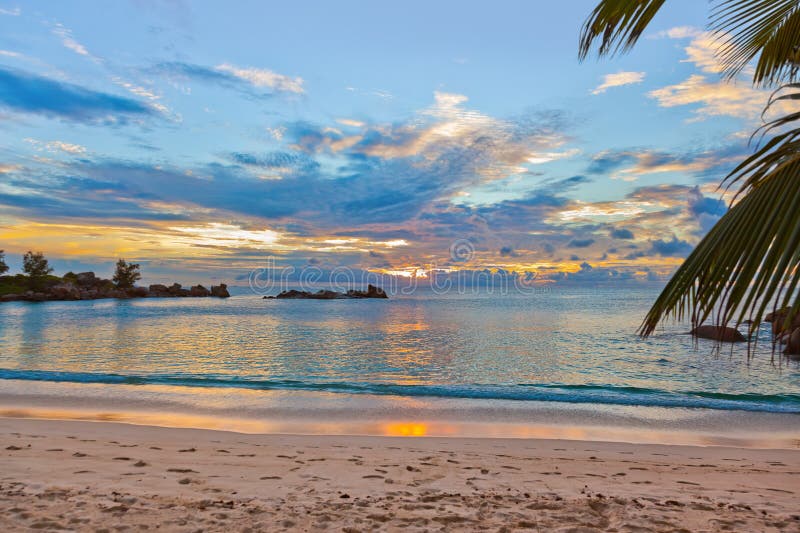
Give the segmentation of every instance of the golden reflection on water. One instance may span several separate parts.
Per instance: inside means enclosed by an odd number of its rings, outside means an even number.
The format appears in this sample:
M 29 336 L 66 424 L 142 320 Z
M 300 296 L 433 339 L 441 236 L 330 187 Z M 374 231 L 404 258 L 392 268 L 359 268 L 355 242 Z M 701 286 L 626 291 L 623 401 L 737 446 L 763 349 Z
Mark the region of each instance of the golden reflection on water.
M 633 443 L 792 449 L 800 447 L 796 435 L 771 435 L 769 439 L 744 435 L 711 435 L 689 431 L 669 431 L 599 426 L 585 427 L 562 425 L 549 426 L 506 423 L 433 421 L 328 421 L 291 419 L 281 420 L 253 419 L 182 413 L 136 411 L 106 412 L 25 407 L 0 409 L 0 417 L 109 422 L 165 427 L 218 430 L 254 434 L 359 435 L 415 438 L 428 437 L 499 438 L 626 442 Z
M 426 436 L 428 433 L 428 424 L 417 422 L 393 422 L 385 425 L 383 435 L 390 436 L 410 436 L 417 437 Z

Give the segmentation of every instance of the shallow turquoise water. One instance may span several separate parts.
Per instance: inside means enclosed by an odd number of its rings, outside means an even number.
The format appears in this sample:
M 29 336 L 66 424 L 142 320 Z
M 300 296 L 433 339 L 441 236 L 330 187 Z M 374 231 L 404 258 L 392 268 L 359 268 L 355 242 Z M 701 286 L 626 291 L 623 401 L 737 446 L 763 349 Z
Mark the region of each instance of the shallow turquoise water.
M 449 294 L 422 293 L 385 300 L 283 301 L 243 295 L 226 299 L 153 299 L 121 301 L 10 303 L 0 305 L 0 392 L 5 379 L 102 383 L 153 384 L 264 389 L 307 390 L 396 395 L 704 408 L 800 413 L 800 366 L 771 353 L 766 330 L 757 353 L 748 359 L 745 346 L 727 347 L 716 353 L 711 342 L 694 342 L 683 326 L 670 327 L 649 339 L 639 339 L 634 333 L 657 288 L 556 288 L 527 295 Z

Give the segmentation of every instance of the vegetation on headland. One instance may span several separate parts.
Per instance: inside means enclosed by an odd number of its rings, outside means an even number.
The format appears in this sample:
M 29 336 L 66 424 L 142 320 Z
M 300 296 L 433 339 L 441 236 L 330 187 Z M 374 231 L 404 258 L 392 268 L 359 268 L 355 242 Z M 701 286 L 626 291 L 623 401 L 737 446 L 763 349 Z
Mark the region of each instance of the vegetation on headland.
M 788 353 L 800 353 L 800 290 L 800 126 L 800 112 L 790 108 L 800 100 L 800 84 L 798 80 L 800 36 L 800 0 L 714 0 L 710 18 L 710 34 L 717 44 L 716 56 L 722 74 L 729 80 L 743 73 L 752 76 L 753 86 L 777 89 L 766 101 L 764 113 L 787 112 L 763 124 L 756 133 L 762 141 L 754 154 L 742 161 L 721 183 L 725 189 L 735 186 L 739 188 L 728 211 L 701 241 L 673 276 L 644 319 L 639 332 L 644 336 L 650 335 L 665 318 L 689 318 L 695 328 L 710 318 L 719 327 L 747 325 L 752 336 L 763 321 L 772 322 L 776 342 L 786 341 Z M 662 6 L 670 3 L 663 0 L 601 0 L 586 20 L 580 35 L 579 54 L 583 60 L 596 43 L 598 55 L 604 56 L 631 50 Z
M 138 287 L 134 284 L 141 279 L 140 265 L 120 258 L 117 262 L 112 280 L 99 278 L 92 272 L 73 273 L 68 271 L 63 277 L 52 275 L 53 269 L 42 253 L 29 251 L 23 256 L 23 273 L 12 275 L 4 275 L 9 269 L 4 259 L 4 252 L 0 249 L 0 302 L 11 301 L 87 300 L 109 298 L 178 297 L 228 297 L 227 285 L 221 284 L 207 289 L 200 284 L 187 289 L 176 283 L 169 286 L 156 284 L 145 287 Z

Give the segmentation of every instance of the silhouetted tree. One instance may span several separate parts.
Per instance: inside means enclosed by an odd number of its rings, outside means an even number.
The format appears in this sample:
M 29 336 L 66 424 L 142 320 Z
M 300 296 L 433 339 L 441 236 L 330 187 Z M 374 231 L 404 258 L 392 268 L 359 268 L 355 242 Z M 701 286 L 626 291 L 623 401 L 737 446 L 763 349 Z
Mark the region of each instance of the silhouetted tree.
M 23 270 L 29 277 L 29 283 L 32 289 L 40 287 L 42 282 L 53 270 L 44 256 L 42 252 L 36 252 L 28 251 L 23 258 Z
M 9 268 L 7 264 L 5 263 L 5 259 L 4 250 L 0 250 L 0 274 L 4 274 L 4 273 L 8 272 Z
M 127 262 L 123 259 L 119 259 L 116 264 L 116 269 L 113 278 L 112 278 L 117 287 L 123 289 L 132 288 L 135 282 L 141 279 L 140 268 L 140 264 L 130 263 Z

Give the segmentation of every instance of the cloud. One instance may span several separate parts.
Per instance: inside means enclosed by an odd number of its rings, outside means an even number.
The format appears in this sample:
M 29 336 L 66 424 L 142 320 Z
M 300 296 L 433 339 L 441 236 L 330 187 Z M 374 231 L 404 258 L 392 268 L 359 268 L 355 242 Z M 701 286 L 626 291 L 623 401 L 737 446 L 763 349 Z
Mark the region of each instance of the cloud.
M 619 72 L 605 75 L 602 83 L 590 92 L 594 95 L 597 95 L 606 92 L 606 90 L 610 88 L 640 83 L 644 81 L 645 76 L 645 72 L 621 71 Z
M 675 153 L 646 149 L 609 150 L 598 153 L 592 160 L 586 172 L 597 174 L 609 174 L 611 178 L 626 181 L 634 181 L 644 175 L 667 173 L 685 174 L 704 178 L 708 176 L 717 179 L 728 172 L 733 164 L 738 163 L 748 151 L 745 145 L 737 143 L 717 148 L 684 153 Z
M 132 99 L 95 91 L 76 85 L 62 82 L 22 71 L 0 67 L 0 106 L 16 112 L 36 114 L 75 122 L 92 123 L 122 124 L 134 119 L 142 119 L 155 115 L 156 111 L 148 105 Z
M 567 245 L 567 247 L 572 248 L 585 248 L 590 246 L 595 243 L 595 239 L 588 238 L 586 239 L 574 239 L 570 241 Z
M 656 100 L 661 107 L 673 107 L 689 105 L 695 106 L 693 120 L 697 121 L 716 116 L 730 116 L 752 120 L 758 118 L 767 100 L 767 93 L 752 87 L 748 80 L 743 79 L 730 81 L 717 79 L 709 81 L 704 74 L 693 74 L 682 82 L 651 91 L 647 95 Z M 726 41 L 724 36 L 710 32 L 701 32 L 693 28 L 684 27 L 668 30 L 667 37 L 679 39 L 692 38 L 685 50 L 687 56 L 682 62 L 690 63 L 703 73 L 718 76 L 724 69 L 717 56 Z M 737 86 L 736 81 L 742 83 Z
M 610 235 L 611 238 L 620 239 L 634 239 L 634 235 L 632 231 L 628 229 L 624 228 L 615 228 L 611 230 Z
M 685 257 L 690 254 L 694 247 L 689 243 L 685 241 L 677 239 L 674 235 L 671 240 L 655 240 L 651 242 L 651 248 L 650 253 L 655 255 L 673 257 Z
M 513 247 L 509 246 L 504 246 L 500 248 L 499 252 L 502 257 L 518 257 L 519 254 L 516 253 Z
M 17 7 L 10 9 L 4 8 L 0 8 L 0 15 L 11 16 L 17 16 L 21 15 L 21 9 L 18 7 Z
M 222 64 L 215 67 L 217 71 L 228 73 L 257 87 L 267 87 L 280 92 L 290 92 L 300 94 L 305 92 L 303 86 L 304 82 L 302 78 L 298 77 L 293 78 L 285 75 L 279 74 L 267 69 L 249 68 L 244 68 L 238 67 L 228 64 Z
M 564 132 L 563 117 L 557 114 L 541 114 L 505 119 L 498 119 L 466 107 L 467 97 L 459 94 L 435 92 L 434 103 L 407 120 L 390 124 L 369 124 L 355 132 L 346 132 L 334 127 L 319 127 L 302 121 L 287 125 L 286 135 L 295 140 L 293 147 L 313 154 L 322 153 L 349 157 L 360 160 L 379 159 L 388 164 L 412 165 L 419 172 L 434 173 L 452 183 L 470 185 L 530 174 L 532 166 L 571 157 L 578 153 L 577 149 L 564 147 L 571 139 Z
M 710 32 L 703 32 L 694 36 L 694 37 L 685 49 L 687 56 L 683 61 L 693 64 L 702 71 L 707 73 L 716 74 L 722 73 L 724 69 L 718 58 L 718 54 L 724 46 L 724 41 L 721 37 Z
M 698 37 L 704 33 L 701 29 L 691 26 L 679 26 L 658 32 L 654 37 L 661 38 L 681 39 Z
M 71 30 L 60 23 L 56 23 L 52 31 L 54 35 L 58 36 L 61 40 L 64 47 L 95 62 L 101 62 L 100 58 L 93 55 L 88 51 L 84 45 L 79 42 L 74 38 Z
M 703 237 L 729 209 L 726 202 L 720 198 L 708 197 L 702 194 L 699 187 L 694 187 L 689 193 L 689 198 L 688 203 L 689 213 L 696 218 L 698 225 L 697 235 Z
M 227 64 L 222 64 L 215 67 L 211 67 L 183 62 L 163 62 L 150 67 L 150 71 L 175 79 L 182 80 L 190 79 L 206 83 L 215 83 L 230 88 L 241 90 L 253 95 L 252 89 L 270 89 L 269 94 L 282 92 L 286 93 L 303 94 L 304 90 L 302 78 L 296 77 L 294 78 L 265 69 L 249 68 L 242 68 Z
M 5 174 L 17 171 L 21 168 L 19 165 L 14 165 L 10 164 L 0 163 L 0 174 Z
M 586 171 L 591 174 L 606 174 L 622 167 L 636 159 L 636 154 L 629 151 L 616 151 L 606 150 L 595 155 L 592 159 Z
M 23 140 L 32 145 L 36 151 L 61 152 L 73 155 L 81 155 L 86 153 L 86 147 L 76 144 L 59 141 L 42 142 L 31 138 L 27 138 Z
M 728 116 L 753 119 L 758 116 L 766 103 L 766 94 L 748 86 L 738 86 L 733 83 L 717 81 L 709 82 L 703 75 L 695 74 L 682 82 L 651 91 L 647 95 L 656 100 L 661 107 L 672 107 L 690 105 L 697 105 L 694 111 L 696 120 L 703 120 L 708 117 L 719 116 Z

